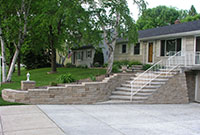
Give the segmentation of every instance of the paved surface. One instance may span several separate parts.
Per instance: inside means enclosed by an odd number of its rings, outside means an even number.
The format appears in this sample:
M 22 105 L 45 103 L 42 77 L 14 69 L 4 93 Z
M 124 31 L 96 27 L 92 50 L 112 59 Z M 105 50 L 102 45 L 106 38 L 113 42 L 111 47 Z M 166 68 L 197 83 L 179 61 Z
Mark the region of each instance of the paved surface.
M 200 135 L 200 104 L 188 104 L 186 105 L 57 105 L 40 105 L 39 107 L 68 135 Z
M 24 106 L 14 106 L 0 107 L 0 135 L 200 135 L 200 104 L 189 104 L 185 105 L 54 105 Z
M 28 106 L 14 106 L 0 107 L 0 135 L 64 135 L 63 131 L 59 128 L 58 128 L 56 124 L 51 120 L 36 106 L 30 106 L 26 105 Z

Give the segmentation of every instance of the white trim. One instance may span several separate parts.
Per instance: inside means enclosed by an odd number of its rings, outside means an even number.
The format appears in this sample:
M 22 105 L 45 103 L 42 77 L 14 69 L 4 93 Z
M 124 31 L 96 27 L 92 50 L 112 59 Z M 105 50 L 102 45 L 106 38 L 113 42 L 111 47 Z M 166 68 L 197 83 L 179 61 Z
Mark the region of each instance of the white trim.
M 146 63 L 149 64 L 153 64 L 154 62 L 154 47 L 155 41 L 148 41 L 147 44 L 147 52 Z M 153 43 L 153 48 L 152 46 L 153 51 L 152 54 L 153 52 L 152 57 L 152 62 L 147 61 L 149 60 L 149 43 Z
M 152 40 L 164 38 L 174 37 L 178 36 L 177 37 L 187 36 L 198 35 L 200 34 L 200 30 L 196 30 L 198 31 L 185 32 L 172 34 L 168 34 L 159 36 L 156 36 L 144 38 L 139 38 L 139 41 L 144 40 Z

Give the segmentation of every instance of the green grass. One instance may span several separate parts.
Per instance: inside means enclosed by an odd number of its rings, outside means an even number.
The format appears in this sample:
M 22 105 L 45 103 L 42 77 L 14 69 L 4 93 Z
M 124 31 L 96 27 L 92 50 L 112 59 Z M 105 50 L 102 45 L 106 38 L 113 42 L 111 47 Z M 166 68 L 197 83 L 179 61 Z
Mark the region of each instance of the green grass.
M 26 80 L 26 74 L 29 72 L 31 74 L 30 79 L 36 81 L 36 86 L 44 86 L 49 85 L 50 82 L 57 82 L 57 78 L 62 74 L 71 73 L 73 77 L 77 80 L 88 78 L 92 75 L 94 76 L 99 75 L 105 74 L 106 72 L 106 70 L 104 69 L 90 69 L 72 68 L 57 68 L 57 73 L 53 74 L 48 74 L 46 73 L 50 71 L 50 68 L 40 68 L 42 69 L 26 70 L 22 70 L 21 72 L 21 76 L 17 76 L 17 73 L 14 73 L 12 78 L 12 82 L 10 83 L 2 84 L 2 86 L 0 88 L 0 94 L 1 96 L 1 90 L 5 89 L 6 88 L 16 89 L 20 89 L 21 82 L 22 80 Z M 4 102 L 0 95 L 0 107 L 2 105 L 20 105 L 17 103 L 10 103 L 5 101 Z

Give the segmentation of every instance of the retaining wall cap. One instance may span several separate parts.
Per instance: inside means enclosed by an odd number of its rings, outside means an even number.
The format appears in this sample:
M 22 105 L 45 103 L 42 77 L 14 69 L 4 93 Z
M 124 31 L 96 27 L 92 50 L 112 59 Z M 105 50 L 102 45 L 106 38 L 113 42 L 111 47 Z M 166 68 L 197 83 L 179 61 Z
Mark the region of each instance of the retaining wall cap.
M 48 89 L 28 89 L 28 91 L 36 91 L 39 92 L 37 91 L 45 92 L 43 91 L 48 91 Z
M 34 81 L 22 81 L 20 82 L 27 83 L 37 83 Z
M 65 88 L 69 86 L 84 86 L 83 83 L 81 84 L 67 84 L 66 83 Z
M 2 91 L 14 92 L 21 93 L 28 93 L 28 91 L 19 90 L 9 89 L 3 89 Z

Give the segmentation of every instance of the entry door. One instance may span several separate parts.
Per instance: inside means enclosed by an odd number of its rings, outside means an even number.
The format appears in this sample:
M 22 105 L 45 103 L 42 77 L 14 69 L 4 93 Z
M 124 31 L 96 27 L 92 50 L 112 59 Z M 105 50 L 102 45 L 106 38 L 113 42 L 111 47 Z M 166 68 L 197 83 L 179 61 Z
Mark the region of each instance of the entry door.
M 200 102 L 200 81 L 199 83 L 200 79 L 200 74 L 199 72 L 196 76 L 195 83 L 195 101 Z
M 152 63 L 153 61 L 153 42 L 151 42 L 150 44 L 149 42 L 148 49 L 148 63 Z

